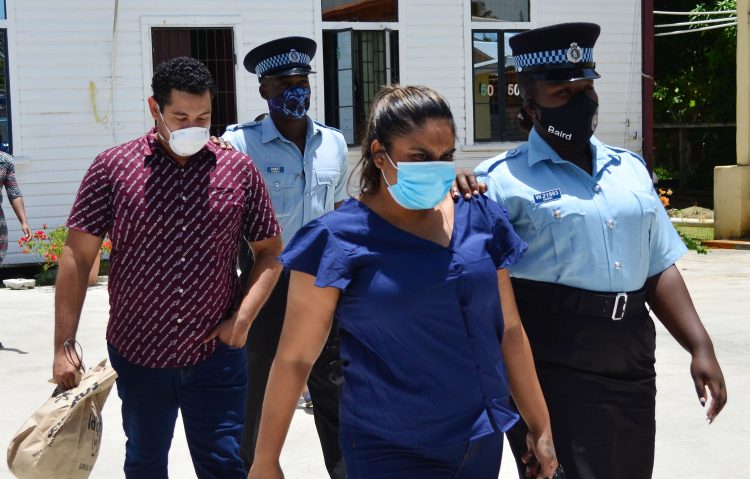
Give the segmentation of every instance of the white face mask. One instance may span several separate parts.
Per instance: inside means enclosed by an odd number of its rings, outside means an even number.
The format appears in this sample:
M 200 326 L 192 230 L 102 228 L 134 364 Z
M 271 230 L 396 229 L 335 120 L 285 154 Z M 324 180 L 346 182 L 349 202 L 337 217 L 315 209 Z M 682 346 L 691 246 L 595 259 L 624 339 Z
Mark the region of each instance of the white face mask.
M 175 154 L 181 157 L 189 157 L 195 154 L 205 146 L 209 139 L 210 133 L 208 128 L 200 127 L 191 127 L 172 131 L 166 123 L 159 108 L 157 108 L 160 116 L 165 126 L 170 133 L 170 137 L 168 141 L 170 147 Z M 159 134 L 163 141 L 167 140 Z

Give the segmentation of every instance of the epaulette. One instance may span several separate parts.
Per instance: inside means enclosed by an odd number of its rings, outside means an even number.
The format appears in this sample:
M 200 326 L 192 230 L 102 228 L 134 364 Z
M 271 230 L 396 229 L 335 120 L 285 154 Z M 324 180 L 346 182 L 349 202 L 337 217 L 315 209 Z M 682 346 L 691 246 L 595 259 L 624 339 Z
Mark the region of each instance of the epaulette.
M 488 174 L 501 164 L 509 160 L 519 157 L 523 152 L 527 150 L 527 143 L 516 148 L 507 151 L 501 154 L 494 158 L 495 161 L 491 164 L 487 171 Z
M 327 125 L 324 124 L 316 120 L 312 120 L 314 124 L 318 125 L 318 126 L 323 128 L 332 130 L 341 133 L 343 136 L 343 132 L 340 130 L 334 127 Z
M 235 131 L 251 127 L 256 126 L 262 123 L 262 119 L 261 121 L 253 121 L 245 123 L 228 125 L 226 128 L 226 131 Z
M 639 155 L 631 151 L 624 148 L 616 147 L 609 145 L 603 145 L 608 149 L 620 155 L 627 155 L 632 157 L 636 159 L 646 167 L 646 161 Z

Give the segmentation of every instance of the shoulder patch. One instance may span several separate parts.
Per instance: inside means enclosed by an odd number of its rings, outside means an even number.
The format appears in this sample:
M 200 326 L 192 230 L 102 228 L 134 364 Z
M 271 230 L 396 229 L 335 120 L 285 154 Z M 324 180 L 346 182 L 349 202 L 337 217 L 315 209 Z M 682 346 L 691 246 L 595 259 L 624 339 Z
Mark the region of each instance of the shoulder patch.
M 332 130 L 343 134 L 340 130 L 336 128 L 322 123 L 316 120 L 312 120 L 314 124 L 315 124 L 322 128 Z
M 243 123 L 239 124 L 235 124 L 229 125 L 226 127 L 226 131 L 237 131 L 242 129 L 251 127 L 256 126 L 262 123 L 262 121 L 253 121 L 251 122 Z
M 630 157 L 636 160 L 640 163 L 646 166 L 645 160 L 639 155 L 629 150 L 622 148 L 609 145 L 603 145 L 608 149 L 612 151 L 618 155 L 622 157 Z

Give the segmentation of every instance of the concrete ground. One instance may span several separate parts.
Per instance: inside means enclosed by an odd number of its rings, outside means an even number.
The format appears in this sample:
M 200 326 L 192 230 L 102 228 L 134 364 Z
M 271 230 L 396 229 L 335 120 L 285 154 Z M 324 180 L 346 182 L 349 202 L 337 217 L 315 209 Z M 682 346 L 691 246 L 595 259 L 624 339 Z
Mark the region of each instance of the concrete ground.
M 745 350 L 750 344 L 750 327 L 745 321 L 750 310 L 750 251 L 714 250 L 704 257 L 690 252 L 678 265 L 685 277 L 697 308 L 713 340 L 728 384 L 729 404 L 714 424 L 707 426 L 689 375 L 689 357 L 661 326 L 657 326 L 657 370 L 658 374 L 657 425 L 655 478 L 709 479 L 750 477 L 750 370 Z M 51 373 L 54 288 L 45 287 L 24 291 L 0 290 L 0 340 L 5 346 L 0 353 L 0 447 L 5 448 L 13 435 L 29 415 L 44 402 L 53 389 L 47 382 Z M 300 408 L 296 413 L 282 457 L 282 465 L 288 479 L 326 477 L 312 416 Z M 120 425 L 119 400 L 113 389 L 104 411 L 104 435 L 99 458 L 91 477 L 95 479 L 113 479 L 123 477 L 122 468 L 125 438 Z M 104 336 L 108 308 L 106 286 L 95 286 L 89 290 L 78 338 L 84 349 L 84 358 L 90 366 L 106 356 Z M 174 478 L 194 478 L 184 433 L 178 423 L 170 457 L 170 476 Z M 515 478 L 511 461 L 506 459 L 499 477 L 505 479 Z M 4 461 L 0 461 L 0 478 L 12 478 Z

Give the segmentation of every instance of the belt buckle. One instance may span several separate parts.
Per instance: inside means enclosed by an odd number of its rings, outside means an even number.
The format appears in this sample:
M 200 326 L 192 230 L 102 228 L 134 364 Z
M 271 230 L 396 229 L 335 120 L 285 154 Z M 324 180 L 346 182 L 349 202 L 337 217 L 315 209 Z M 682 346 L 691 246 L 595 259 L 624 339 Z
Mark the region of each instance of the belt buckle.
M 614 320 L 621 320 L 624 316 L 626 309 L 627 305 L 628 297 L 627 293 L 621 292 L 616 295 L 613 309 L 611 319 Z M 623 308 L 618 316 L 618 310 L 621 303 Z

